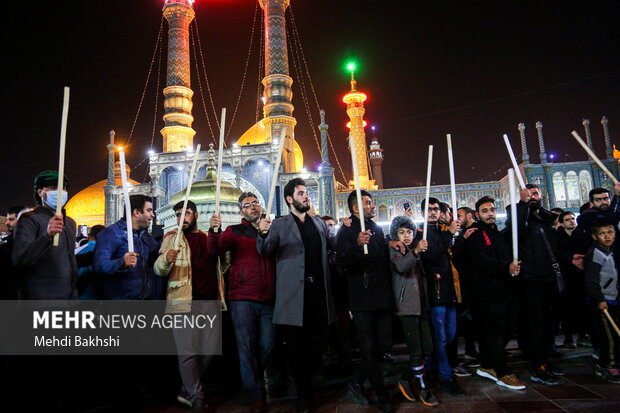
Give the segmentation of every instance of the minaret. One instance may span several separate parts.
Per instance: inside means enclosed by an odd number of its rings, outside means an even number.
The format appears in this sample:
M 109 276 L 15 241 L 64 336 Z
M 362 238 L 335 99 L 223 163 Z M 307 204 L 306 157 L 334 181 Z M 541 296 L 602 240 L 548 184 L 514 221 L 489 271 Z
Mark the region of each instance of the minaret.
M 321 154 L 322 162 L 319 168 L 319 209 L 320 214 L 335 217 L 335 208 L 336 202 L 335 198 L 334 175 L 333 177 L 334 168 L 330 166 L 327 136 L 328 125 L 326 123 L 324 110 L 320 110 L 320 115 L 321 123 L 319 127 L 321 138 Z
M 291 88 L 293 81 L 289 74 L 285 13 L 286 8 L 290 5 L 290 0 L 258 0 L 264 12 L 265 38 L 265 77 L 261 80 L 264 87 L 263 93 L 265 126 L 268 142 L 275 138 L 279 139 L 282 128 L 286 126 L 286 134 L 282 162 L 285 173 L 297 172 L 301 170 L 302 165 L 296 165 L 294 154 L 295 149 L 294 132 L 296 121 L 293 116 L 292 93 Z
M 590 120 L 588 119 L 583 119 L 582 126 L 583 124 L 586 138 L 586 143 L 588 147 L 592 150 L 594 150 L 593 146 L 591 133 L 590 126 Z
M 519 131 L 522 150 L 522 160 L 524 164 L 529 164 L 529 155 L 527 151 L 527 147 L 525 133 L 525 124 L 523 123 L 519 123 L 518 125 L 518 129 Z
M 162 13 L 168 22 L 168 52 L 166 86 L 163 92 L 164 96 L 164 117 L 165 126 L 161 131 L 163 138 L 163 152 L 174 152 L 183 151 L 193 146 L 193 138 L 196 132 L 192 128 L 193 117 L 191 113 L 193 105 L 192 100 L 193 93 L 190 81 L 190 49 L 189 26 L 195 15 L 192 4 L 194 0 L 166 0 Z
M 105 202 L 105 213 L 104 220 L 105 226 L 112 225 L 115 221 L 115 214 L 116 206 L 114 193 L 116 189 L 115 174 L 115 151 L 116 147 L 114 142 L 115 136 L 115 130 L 109 131 L 110 141 L 107 146 L 108 152 L 108 169 L 106 185 L 104 186 Z
M 383 189 L 382 164 L 384 159 L 383 152 L 376 137 L 371 140 L 369 155 L 369 159 L 371 167 L 373 177 L 376 183 L 377 189 Z
M 347 111 L 350 121 L 347 125 L 350 129 L 350 133 L 353 138 L 356 151 L 360 188 L 363 189 L 376 189 L 374 180 L 370 180 L 367 159 L 367 148 L 364 128 L 366 123 L 363 118 L 365 113 L 364 102 L 367 98 L 366 94 L 356 90 L 356 81 L 354 77 L 354 68 L 351 64 L 349 68 L 351 72 L 351 91 L 344 96 L 343 100 L 347 105 Z M 348 186 L 354 187 L 354 183 L 352 180 Z
M 606 153 L 607 159 L 613 159 L 613 152 L 611 140 L 608 125 L 608 119 L 604 115 L 601 120 L 601 123 L 603 128 L 603 132 L 606 150 Z
M 537 123 L 536 121 L 536 126 L 538 138 L 540 153 L 541 164 L 542 163 L 547 163 L 547 156 L 545 150 L 543 137 L 543 133 L 542 132 L 543 126 L 542 122 L 538 121 Z

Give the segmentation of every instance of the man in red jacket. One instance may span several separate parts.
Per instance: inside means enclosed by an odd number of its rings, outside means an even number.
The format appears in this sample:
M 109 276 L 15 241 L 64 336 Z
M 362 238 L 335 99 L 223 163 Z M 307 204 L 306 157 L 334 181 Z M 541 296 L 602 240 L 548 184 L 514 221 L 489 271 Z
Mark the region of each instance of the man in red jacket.
M 251 412 L 266 412 L 266 394 L 263 376 L 264 368 L 271 354 L 275 340 L 275 326 L 272 322 L 274 307 L 275 268 L 272 257 L 257 254 L 256 239 L 258 235 L 258 223 L 262 209 L 257 197 L 252 192 L 244 192 L 239 198 L 239 206 L 242 219 L 240 224 L 229 226 L 222 234 L 220 216 L 214 213 L 210 222 L 209 250 L 221 255 L 227 251 L 231 251 L 231 265 L 229 277 L 229 295 L 231 316 L 234 325 L 240 363 L 240 371 L 244 389 L 251 401 Z

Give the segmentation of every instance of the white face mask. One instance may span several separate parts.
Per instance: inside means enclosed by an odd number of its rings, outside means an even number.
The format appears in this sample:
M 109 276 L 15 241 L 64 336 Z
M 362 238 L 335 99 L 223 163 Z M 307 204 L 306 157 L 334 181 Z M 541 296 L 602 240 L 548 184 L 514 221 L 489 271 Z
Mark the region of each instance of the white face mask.
M 56 209 L 58 204 L 58 190 L 50 190 L 48 191 L 44 191 L 44 195 L 42 192 L 42 198 L 46 205 L 53 209 Z M 64 207 L 68 199 L 68 195 L 67 191 L 62 191 L 61 207 Z

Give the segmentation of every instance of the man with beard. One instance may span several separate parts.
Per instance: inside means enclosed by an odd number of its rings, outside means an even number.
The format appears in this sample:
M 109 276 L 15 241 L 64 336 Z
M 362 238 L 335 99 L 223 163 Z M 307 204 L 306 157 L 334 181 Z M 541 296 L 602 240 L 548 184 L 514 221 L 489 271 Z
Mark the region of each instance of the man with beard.
M 217 263 L 217 256 L 209 251 L 207 234 L 199 230 L 197 224 L 199 215 L 195 203 L 188 199 L 185 217 L 181 217 L 183 201 L 178 202 L 173 208 L 177 217 L 177 223 L 183 220 L 182 233 L 179 239 L 178 249 L 174 249 L 174 241 L 176 237 L 176 230 L 167 233 L 162 241 L 160 254 L 155 263 L 154 270 L 157 275 L 164 277 L 168 276 L 167 312 L 174 313 L 213 314 L 212 302 L 218 298 Z M 182 385 L 178 400 L 187 404 L 191 403 L 193 412 L 206 412 L 205 397 L 200 378 L 210 364 L 213 357 L 208 355 L 209 349 L 211 329 L 174 329 L 173 334 L 178 351 L 178 362 Z
M 495 200 L 488 195 L 476 201 L 475 207 L 479 221 L 466 231 L 467 257 L 470 270 L 470 298 L 475 322 L 478 328 L 480 347 L 480 366 L 475 374 L 489 379 L 504 387 L 514 390 L 520 390 L 526 388 L 514 374 L 510 373 L 507 367 L 504 354 L 505 344 L 505 334 L 509 308 L 507 297 L 511 290 L 509 286 L 511 274 L 515 276 L 519 274 L 520 269 L 519 265 L 512 262 L 510 244 L 505 235 L 499 231 L 496 225 L 496 217 Z
M 261 214 L 262 208 L 255 194 L 245 191 L 239 197 L 239 208 L 242 219 L 240 224 L 228 226 L 223 233 L 221 229 L 221 219 L 219 214 L 213 214 L 210 223 L 211 227 L 207 239 L 209 249 L 212 253 L 220 256 L 230 250 L 231 256 L 231 266 L 229 274 L 229 305 L 235 333 L 240 364 L 240 371 L 243 387 L 251 403 L 250 410 L 255 413 L 267 410 L 264 377 L 264 370 L 269 361 L 275 342 L 275 327 L 273 323 L 275 271 L 273 258 L 268 255 L 260 255 L 257 250 L 258 224 Z
M 12 254 L 14 239 L 14 231 L 17 224 L 17 215 L 26 208 L 23 206 L 15 206 L 8 209 L 7 214 L 6 224 L 8 231 L 8 235 L 4 239 L 0 240 L 0 264 L 2 269 L 0 272 L 0 300 L 17 300 L 19 288 L 18 272 L 12 262 Z
M 429 363 L 428 370 L 437 370 L 441 387 L 451 395 L 460 396 L 465 395 L 456 382 L 449 360 L 448 345 L 456 338 L 457 326 L 457 303 L 461 302 L 460 285 L 457 272 L 451 262 L 451 251 L 453 236 L 460 228 L 458 222 L 453 220 L 447 225 L 440 223 L 441 209 L 439 200 L 430 196 L 428 207 L 428 216 L 426 217 L 428 249 L 421 254 L 422 265 L 426 278 L 430 308 L 430 317 L 434 343 L 434 354 Z M 417 232 L 416 239 L 422 239 L 422 232 Z M 421 211 L 425 211 L 425 199 L 421 204 Z
M 359 211 L 356 190 L 350 193 L 347 201 L 352 221 L 350 226 L 341 226 L 337 236 L 337 264 L 346 277 L 349 309 L 352 314 L 358 338 L 362 362 L 355 371 L 348 387 L 348 397 L 358 404 L 368 405 L 369 401 L 362 393 L 365 380 L 369 380 L 378 397 L 378 408 L 383 412 L 391 411 L 387 391 L 383 382 L 383 375 L 379 366 L 379 356 L 390 350 L 392 333 L 391 278 L 389 270 L 390 259 L 383 231 L 372 219 L 375 215 L 375 206 L 371 194 L 362 189 L 362 211 Z M 361 219 L 364 219 L 365 231 L 361 233 Z M 364 253 L 363 246 L 367 244 L 368 254 Z M 398 239 L 391 242 L 399 243 Z
M 461 207 L 457 209 L 457 215 L 458 221 L 461 227 L 461 232 L 463 232 L 470 227 L 476 222 L 476 212 L 472 209 L 468 207 Z
M 538 185 L 528 184 L 520 193 L 520 201 L 517 205 L 517 213 L 519 244 L 519 256 L 521 260 L 521 271 L 519 291 L 520 306 L 519 323 L 519 346 L 532 367 L 531 381 L 550 386 L 557 386 L 564 383 L 557 376 L 564 375 L 563 371 L 549 363 L 550 347 L 547 338 L 551 334 L 552 326 L 551 308 L 553 299 L 558 293 L 556 282 L 556 270 L 559 266 L 557 259 L 557 249 L 552 225 L 557 216 L 541 206 L 542 197 Z M 511 229 L 511 210 L 507 207 L 508 215 L 506 227 Z
M 591 234 L 591 228 L 595 223 L 606 222 L 612 225 L 617 229 L 620 221 L 620 183 L 615 185 L 614 190 L 615 196 L 611 199 L 609 190 L 602 188 L 594 188 L 589 193 L 590 208 L 583 211 L 579 216 L 577 220 L 577 228 L 572 232 L 571 237 L 574 243 L 575 253 L 580 255 L 574 256 L 576 262 L 583 270 L 583 265 L 582 261 L 584 256 L 593 244 L 593 240 Z M 618 266 L 620 257 L 618 246 L 618 240 L 616 240 L 612 248 L 617 267 Z
M 313 366 L 320 366 L 322 353 L 328 337 L 328 325 L 334 321 L 334 311 L 329 274 L 328 247 L 333 247 L 334 239 L 323 220 L 308 214 L 310 207 L 308 191 L 304 181 L 300 178 L 294 178 L 285 185 L 283 193 L 284 198 L 291 211 L 289 215 L 277 219 L 271 224 L 270 218 L 260 219 L 259 224 L 260 235 L 257 239 L 256 248 L 261 255 L 276 257 L 276 299 L 273 320 L 279 327 L 287 347 L 287 355 L 292 376 L 297 386 L 297 411 L 309 411 L 313 404 L 313 391 L 311 383 Z

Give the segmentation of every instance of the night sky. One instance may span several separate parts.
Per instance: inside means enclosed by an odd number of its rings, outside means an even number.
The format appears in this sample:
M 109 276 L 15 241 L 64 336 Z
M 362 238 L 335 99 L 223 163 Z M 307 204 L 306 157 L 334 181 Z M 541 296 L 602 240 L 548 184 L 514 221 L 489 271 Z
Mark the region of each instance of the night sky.
M 525 122 L 531 161 L 538 162 L 535 121 L 543 121 L 547 154 L 554 153 L 561 160 L 580 160 L 586 158 L 569 133 L 575 128 L 582 133 L 582 118 L 591 118 L 595 148 L 600 156 L 605 155 L 600 118 L 607 115 L 613 142 L 620 142 L 620 5 L 615 1 L 546 2 L 454 2 L 412 1 L 292 0 L 292 9 L 319 104 L 326 111 L 330 134 L 346 176 L 350 177 L 350 157 L 347 151 L 346 111 L 341 99 L 350 86 L 344 64 L 350 57 L 359 61 L 358 89 L 367 93 L 366 114 L 385 152 L 384 179 L 386 187 L 416 186 L 425 180 L 427 145 L 435 143 L 434 184 L 448 184 L 445 133 L 453 134 L 457 182 L 496 180 L 504 176 L 508 160 L 500 134 L 508 132 L 514 147 L 518 147 L 517 123 Z M 70 195 L 106 177 L 108 130 L 115 129 L 118 144 L 127 140 L 139 106 L 161 21 L 162 0 L 10 2 L 5 11 L 5 44 L 4 65 L 11 73 L 5 77 L 2 146 L 0 209 L 16 204 L 32 204 L 32 180 L 39 171 L 57 168 L 63 85 L 71 86 L 66 172 L 70 180 Z M 240 91 L 256 5 L 254 0 L 198 0 L 194 3 L 207 71 L 218 117 L 222 107 L 227 106 L 229 123 Z M 157 57 L 128 152 L 133 178 L 143 182 L 146 169 L 142 162 L 151 143 L 156 92 L 159 96 L 153 148 L 161 150 L 165 53 L 159 74 L 160 87 L 157 91 Z M 258 78 L 258 34 L 256 32 L 241 102 L 227 142 L 231 143 L 255 122 Z M 292 63 L 294 113 L 298 121 L 296 137 L 304 151 L 306 167 L 315 168 L 320 159 L 301 96 L 301 84 Z M 196 142 L 206 146 L 211 140 L 192 59 Z M 318 110 L 306 78 L 313 120 L 318 125 Z M 211 104 L 206 103 L 214 123 Z M 337 168 L 336 179 L 344 181 Z

